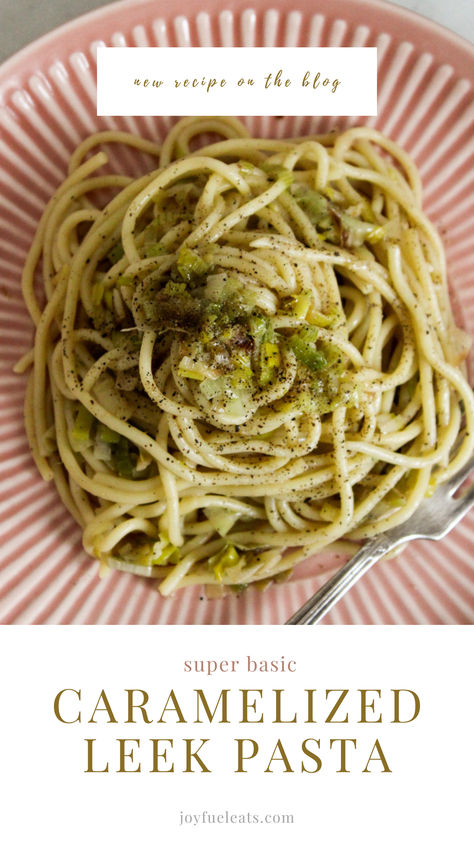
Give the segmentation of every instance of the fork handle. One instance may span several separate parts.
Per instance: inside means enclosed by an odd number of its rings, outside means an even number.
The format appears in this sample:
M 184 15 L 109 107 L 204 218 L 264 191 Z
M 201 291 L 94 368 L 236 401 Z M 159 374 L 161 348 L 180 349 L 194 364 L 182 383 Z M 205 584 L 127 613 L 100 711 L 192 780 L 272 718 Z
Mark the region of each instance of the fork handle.
M 307 601 L 285 624 L 292 625 L 317 624 L 322 618 L 366 571 L 372 567 L 378 560 L 404 540 L 393 529 L 394 534 L 385 533 L 368 542 Z

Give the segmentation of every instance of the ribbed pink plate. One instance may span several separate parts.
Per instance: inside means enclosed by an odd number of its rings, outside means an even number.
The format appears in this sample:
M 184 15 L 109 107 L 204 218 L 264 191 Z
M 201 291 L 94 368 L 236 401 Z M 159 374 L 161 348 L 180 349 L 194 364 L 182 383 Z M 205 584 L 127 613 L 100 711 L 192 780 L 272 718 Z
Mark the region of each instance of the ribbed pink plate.
M 372 0 L 335 0 L 325 3 L 301 3 L 301 12 L 282 0 L 256 2 L 254 11 L 234 0 L 231 11 L 221 11 L 218 0 L 189 0 L 177 16 L 182 4 L 152 0 L 127 0 L 92 13 L 48 35 L 9 60 L 0 71 L 0 362 L 1 368 L 0 419 L 1 497 L 0 619 L 1 623 L 282 623 L 322 582 L 321 559 L 304 568 L 310 575 L 260 593 L 252 589 L 239 596 L 209 602 L 195 589 L 165 600 L 145 581 L 117 572 L 101 582 L 96 565 L 82 552 L 80 532 L 57 498 L 55 489 L 41 482 L 30 457 L 24 433 L 22 411 L 25 378 L 13 375 L 11 368 L 30 343 L 31 327 L 20 295 L 19 280 L 23 261 L 45 202 L 65 174 L 68 155 L 81 138 L 98 129 L 115 128 L 136 131 L 151 139 L 164 136 L 171 122 L 168 118 L 96 118 L 95 113 L 95 57 L 97 45 L 144 46 L 377 46 L 379 63 L 379 114 L 377 118 L 251 118 L 247 125 L 256 135 L 297 135 L 368 121 L 400 143 L 415 157 L 425 184 L 425 208 L 440 229 L 447 251 L 451 286 L 468 332 L 474 328 L 474 292 L 470 279 L 474 261 L 472 98 L 473 55 L 468 44 L 450 33 L 399 8 Z M 398 559 L 378 564 L 327 617 L 327 623 L 441 623 L 470 624 L 474 622 L 474 517 L 472 513 L 441 543 L 415 542 Z

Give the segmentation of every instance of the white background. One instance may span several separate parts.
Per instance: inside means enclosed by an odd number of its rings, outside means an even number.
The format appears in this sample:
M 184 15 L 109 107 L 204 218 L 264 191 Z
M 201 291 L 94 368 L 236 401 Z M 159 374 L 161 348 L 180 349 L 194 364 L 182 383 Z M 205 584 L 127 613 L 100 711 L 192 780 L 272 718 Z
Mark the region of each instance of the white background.
M 471 627 L 302 627 L 298 628 L 80 627 L 6 627 L 2 629 L 2 694 L 0 698 L 2 825 L 3 837 L 10 842 L 43 839 L 54 842 L 153 840 L 273 840 L 314 838 L 334 842 L 399 842 L 461 840 L 470 839 L 473 747 L 472 702 L 474 688 Z M 159 718 L 170 689 L 174 689 L 187 719 L 194 719 L 193 688 L 203 688 L 211 701 L 224 688 L 264 688 L 265 699 L 271 700 L 271 688 L 285 687 L 287 712 L 303 711 L 304 688 L 316 688 L 323 703 L 326 688 L 350 688 L 349 724 L 271 724 L 271 704 L 261 706 L 268 718 L 263 726 L 238 724 L 238 705 L 229 704 L 231 724 L 168 724 L 61 724 L 53 715 L 53 699 L 61 688 L 82 689 L 82 719 L 89 720 L 101 689 L 105 689 L 117 719 L 126 719 L 124 688 L 142 688 L 150 693 L 149 715 Z M 148 740 L 152 737 L 172 737 L 176 740 L 174 758 L 179 769 L 182 738 L 212 737 L 203 758 L 212 765 L 212 774 L 149 774 Z M 180 826 L 180 812 L 195 814 L 205 811 L 225 813 L 294 813 L 294 825 L 217 825 Z M 413 723 L 391 724 L 390 689 L 410 688 L 421 697 L 421 713 Z M 117 774 L 116 738 L 141 738 L 142 773 Z M 208 676 L 183 672 L 184 659 L 233 659 L 241 660 L 239 672 Z M 359 724 L 357 689 L 381 689 L 383 724 Z M 295 674 L 247 674 L 245 655 L 257 659 L 294 658 L 298 664 Z M 260 742 L 261 755 L 249 764 L 248 774 L 235 774 L 234 737 L 252 737 Z M 315 774 L 300 774 L 302 738 L 320 737 L 323 768 Z M 348 752 L 350 774 L 337 773 L 337 757 L 328 749 L 329 738 L 357 738 L 358 750 Z M 97 762 L 109 760 L 110 773 L 84 774 L 86 755 L 83 739 L 96 737 Z M 263 774 L 277 738 L 281 738 L 296 773 L 283 773 L 281 763 L 273 763 L 274 773 Z M 380 773 L 381 764 L 373 762 L 371 773 L 361 774 L 375 739 L 379 739 L 393 773 Z
M 354 627 L 282 628 L 2 627 L 1 636 L 0 744 L 1 833 L 8 842 L 64 842 L 146 840 L 289 840 L 309 838 L 326 842 L 398 842 L 464 840 L 472 838 L 472 762 L 474 731 L 472 722 L 473 674 L 472 665 L 473 627 Z M 107 775 L 84 775 L 83 736 L 95 736 L 105 743 L 118 736 L 137 736 L 138 726 L 112 726 L 79 728 L 59 724 L 51 711 L 55 693 L 64 686 L 82 687 L 90 697 L 104 686 L 115 701 L 123 687 L 144 687 L 153 696 L 165 686 L 188 694 L 191 687 L 214 688 L 234 685 L 230 680 L 183 675 L 181 669 L 184 658 L 244 658 L 248 651 L 255 657 L 297 657 L 298 670 L 294 677 L 269 676 L 267 686 L 298 689 L 304 687 L 411 687 L 421 695 L 421 714 L 412 725 L 321 726 L 320 736 L 354 735 L 364 741 L 377 732 L 394 773 L 339 775 L 325 767 L 315 775 L 262 774 L 257 768 L 246 776 L 219 772 L 209 775 Z M 51 0 L 1 0 L 0 56 L 1 60 L 49 29 L 90 9 L 107 4 L 100 0 L 71 0 L 66 4 Z M 179 827 L 179 811 L 224 810 L 243 812 L 254 809 L 257 813 L 295 811 L 295 825 L 285 827 L 233 826 Z M 473 36 L 472 0 L 398 0 L 399 4 L 422 13 L 469 38 Z M 308 726 L 279 726 L 278 734 L 296 749 Z M 241 672 L 236 677 L 241 687 L 265 686 L 265 681 Z M 276 732 L 272 726 L 258 727 L 258 740 L 270 745 Z M 211 726 L 210 732 L 219 741 L 224 726 Z M 188 737 L 193 735 L 193 726 L 181 726 Z

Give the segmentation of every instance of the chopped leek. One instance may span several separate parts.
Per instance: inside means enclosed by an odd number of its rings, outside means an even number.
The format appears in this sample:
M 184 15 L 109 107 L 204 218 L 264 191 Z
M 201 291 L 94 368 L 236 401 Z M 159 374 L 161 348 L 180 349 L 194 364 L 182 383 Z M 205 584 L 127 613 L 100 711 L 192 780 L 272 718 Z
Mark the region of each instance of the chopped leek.
M 161 537 L 160 540 L 153 544 L 151 554 L 147 562 L 154 566 L 163 566 L 172 563 L 176 563 L 179 559 L 179 552 L 178 548 L 168 542 L 165 538 Z
M 244 400 L 250 396 L 242 391 L 242 393 L 226 399 L 225 406 L 225 410 L 227 415 L 236 421 L 244 416 L 246 411 L 246 400 Z
M 386 232 L 384 226 L 376 226 L 372 231 L 368 233 L 365 239 L 370 243 L 374 243 L 378 242 L 384 238 Z
M 265 386 L 271 381 L 274 373 L 274 369 L 278 368 L 280 364 L 280 352 L 277 344 L 266 341 L 264 341 L 261 346 L 260 355 L 260 375 L 259 379 L 260 385 Z
M 437 487 L 438 483 L 436 477 L 437 476 L 431 476 L 425 493 L 425 497 L 428 498 L 432 497 Z
M 162 226 L 162 220 L 158 217 L 156 217 L 145 227 L 143 231 L 145 243 L 156 242 Z
M 296 318 L 301 319 L 306 318 L 312 302 L 312 296 L 310 291 L 306 290 L 301 293 L 292 297 L 291 312 Z
M 253 370 L 249 367 L 247 368 L 235 368 L 230 377 L 230 381 L 231 387 L 235 393 L 242 395 L 246 394 L 250 395 L 248 388 L 251 383 L 253 376 Z
M 105 424 L 99 422 L 97 433 L 100 440 L 105 443 L 110 444 L 117 444 L 120 439 L 120 434 L 106 426 Z
M 110 445 L 99 439 L 96 439 L 93 450 L 93 454 L 94 458 L 106 462 L 111 462 L 111 449 Z
M 262 340 L 267 332 L 269 324 L 268 319 L 264 316 L 257 315 L 253 315 L 249 320 L 249 325 L 251 333 L 255 340 L 258 341 Z
M 305 319 L 309 324 L 321 327 L 331 326 L 335 320 L 335 315 L 330 315 L 324 314 L 312 307 L 313 301 L 313 296 L 309 290 L 304 290 L 303 292 L 291 297 L 290 311 L 293 316 L 300 319 Z
M 254 173 L 256 168 L 255 165 L 250 162 L 246 160 L 239 160 L 238 163 L 239 168 L 243 174 L 250 174 Z
M 173 328 L 188 331 L 199 327 L 202 317 L 202 301 L 194 297 L 183 282 L 168 281 L 162 289 L 158 280 L 147 284 L 143 279 L 135 289 L 132 305 L 133 313 L 136 326 L 141 330 L 149 329 L 160 330 Z
M 288 188 L 292 184 L 294 177 L 294 173 L 281 165 L 269 161 L 262 164 L 262 168 L 267 174 L 268 178 L 274 181 L 283 181 Z
M 250 355 L 242 350 L 237 350 L 233 356 L 233 363 L 235 367 L 235 371 L 239 373 L 239 377 L 251 375 L 251 370 Z
M 168 281 L 164 288 L 164 292 L 170 295 L 175 296 L 181 296 L 187 294 L 187 289 L 185 283 L 176 282 L 172 281 Z
M 143 257 L 147 258 L 157 257 L 167 253 L 166 252 L 167 250 L 165 246 L 160 243 L 153 243 L 144 246 L 143 251 Z
M 112 289 L 106 289 L 103 296 L 106 307 L 111 311 L 114 309 L 113 296 L 113 294 Z
M 223 537 L 227 534 L 234 525 L 241 515 L 239 513 L 228 508 L 216 506 L 209 506 L 204 509 L 206 516 L 209 520 L 215 530 Z
M 336 193 L 334 189 L 330 186 L 329 185 L 325 188 L 324 192 L 327 197 L 332 201 L 334 201 L 336 197 Z
M 117 286 L 132 286 L 136 284 L 137 276 L 124 274 L 119 276 L 117 280 Z
M 328 363 L 326 355 L 322 352 L 316 349 L 315 344 L 318 334 L 317 328 L 306 325 L 296 333 L 289 339 L 289 345 L 297 360 L 313 371 L 318 371 L 326 367 Z
M 72 440 L 74 445 L 86 445 L 90 443 L 92 426 L 95 420 L 93 415 L 80 403 L 77 413 L 72 431 Z
M 188 282 L 197 276 L 201 276 L 210 270 L 210 265 L 194 251 L 184 246 L 180 250 L 178 254 L 177 265 L 178 272 L 184 280 Z
M 298 393 L 287 397 L 276 402 L 275 406 L 279 412 L 286 412 L 305 413 L 307 414 L 316 412 L 316 403 L 311 393 L 305 389 L 301 389 Z
M 207 276 L 206 286 L 204 292 L 205 298 L 217 303 L 222 298 L 226 291 L 227 281 L 227 275 L 223 272 Z
M 130 441 L 121 435 L 118 442 L 114 446 L 112 450 L 112 459 L 114 467 L 119 476 L 129 479 L 133 477 L 134 464 L 132 456 L 130 452 Z
M 133 538 L 130 535 L 127 540 L 121 543 L 119 551 L 120 558 L 124 560 L 126 564 L 136 565 L 143 568 L 149 568 L 171 564 L 176 564 L 179 560 L 179 552 L 178 548 L 171 544 L 166 536 L 161 534 L 157 541 L 150 543 L 150 539 L 142 533 L 134 533 Z M 129 572 L 135 572 L 132 567 Z
M 200 390 L 206 399 L 210 401 L 216 398 L 220 398 L 224 393 L 225 386 L 224 385 L 224 377 L 218 377 L 215 379 L 203 379 L 199 386 Z
M 328 327 L 333 325 L 337 317 L 334 315 L 328 315 L 324 314 L 319 311 L 313 309 L 309 314 L 307 320 L 311 324 L 320 327 Z
M 203 363 L 193 359 L 188 356 L 184 356 L 179 364 L 178 373 L 184 377 L 195 380 L 202 381 L 213 377 L 213 372 Z
M 304 185 L 298 185 L 294 191 L 294 196 L 297 202 L 314 225 L 323 232 L 320 236 L 348 247 L 354 247 L 361 246 L 366 240 L 370 243 L 376 243 L 385 236 L 385 228 L 376 223 L 367 222 L 355 216 L 336 203 L 329 200 L 320 193 Z
M 407 500 L 406 496 L 395 486 L 392 490 L 391 488 L 383 500 L 387 503 L 390 508 L 399 508 L 406 504 Z
M 172 563 L 176 563 L 179 559 L 179 552 L 178 548 L 173 545 L 169 545 L 158 557 L 153 557 L 151 562 L 153 566 L 161 565 L 167 565 Z
M 341 228 L 340 234 L 341 244 L 345 246 L 352 247 L 361 246 L 365 240 L 371 243 L 379 242 L 385 235 L 385 231 L 383 226 L 367 222 L 352 216 L 348 213 L 344 212 L 335 206 L 331 206 L 332 212 L 339 220 Z
M 121 242 L 120 241 L 112 248 L 111 248 L 107 254 L 107 258 L 112 265 L 117 263 L 124 255 L 124 250 Z
M 334 410 L 341 402 L 343 398 L 341 394 L 339 375 L 330 368 L 321 372 L 312 379 L 311 386 L 313 404 L 316 411 L 321 415 Z
M 207 379 L 203 380 L 199 386 L 200 390 L 207 400 L 218 402 L 220 410 L 224 410 L 226 414 L 233 418 L 239 418 L 244 415 L 252 398 L 252 393 L 247 384 L 249 379 L 246 376 L 241 379 L 235 371 L 232 375 L 219 376 L 213 380 Z
M 217 581 L 222 582 L 225 571 L 229 568 L 238 565 L 241 559 L 239 553 L 233 545 L 228 544 L 218 553 L 210 558 L 209 559 L 208 563 Z
M 316 225 L 323 221 L 330 221 L 329 213 L 330 207 L 328 200 L 320 193 L 306 186 L 298 185 L 295 191 L 295 198 L 297 202 L 304 211 L 312 223 Z
M 103 284 L 99 282 L 93 284 L 91 293 L 92 303 L 97 306 L 101 304 L 105 290 Z

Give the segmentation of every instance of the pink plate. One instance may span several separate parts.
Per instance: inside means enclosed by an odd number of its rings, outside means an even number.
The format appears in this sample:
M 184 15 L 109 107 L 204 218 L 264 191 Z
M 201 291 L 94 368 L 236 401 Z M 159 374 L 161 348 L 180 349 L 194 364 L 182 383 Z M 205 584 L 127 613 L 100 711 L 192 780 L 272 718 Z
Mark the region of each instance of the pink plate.
M 90 132 L 111 127 L 134 131 L 150 138 L 162 137 L 172 121 L 167 118 L 97 118 L 95 114 L 95 57 L 98 44 L 128 46 L 377 46 L 379 63 L 379 114 L 377 118 L 251 118 L 247 124 L 255 135 L 297 135 L 364 122 L 375 126 L 403 145 L 415 157 L 425 184 L 425 207 L 442 234 L 447 250 L 451 287 L 468 332 L 474 328 L 474 289 L 469 277 L 474 261 L 472 138 L 472 93 L 473 53 L 468 43 L 422 18 L 377 0 L 333 0 L 329 3 L 301 2 L 300 12 L 283 0 L 256 0 L 253 10 L 240 0 L 232 0 L 232 11 L 221 11 L 219 0 L 190 0 L 186 3 L 127 0 L 105 7 L 57 30 L 15 55 L 0 69 L 0 326 L 2 386 L 0 404 L 1 494 L 0 620 L 4 623 L 154 624 L 158 623 L 235 624 L 282 623 L 314 590 L 326 574 L 320 559 L 315 559 L 291 581 L 262 593 L 252 589 L 238 597 L 208 601 L 194 588 L 165 601 L 147 582 L 125 574 L 112 573 L 105 581 L 98 578 L 96 565 L 82 551 L 80 531 L 61 505 L 54 488 L 43 483 L 32 464 L 24 432 L 22 412 L 25 378 L 12 374 L 12 366 L 29 345 L 32 331 L 21 297 L 19 281 L 24 258 L 46 200 L 64 176 L 69 152 Z M 413 542 L 398 559 L 382 562 L 362 580 L 326 618 L 326 623 L 367 624 L 472 624 L 474 620 L 474 516 L 472 512 L 443 542 Z M 187 14 L 175 14 L 182 6 Z

